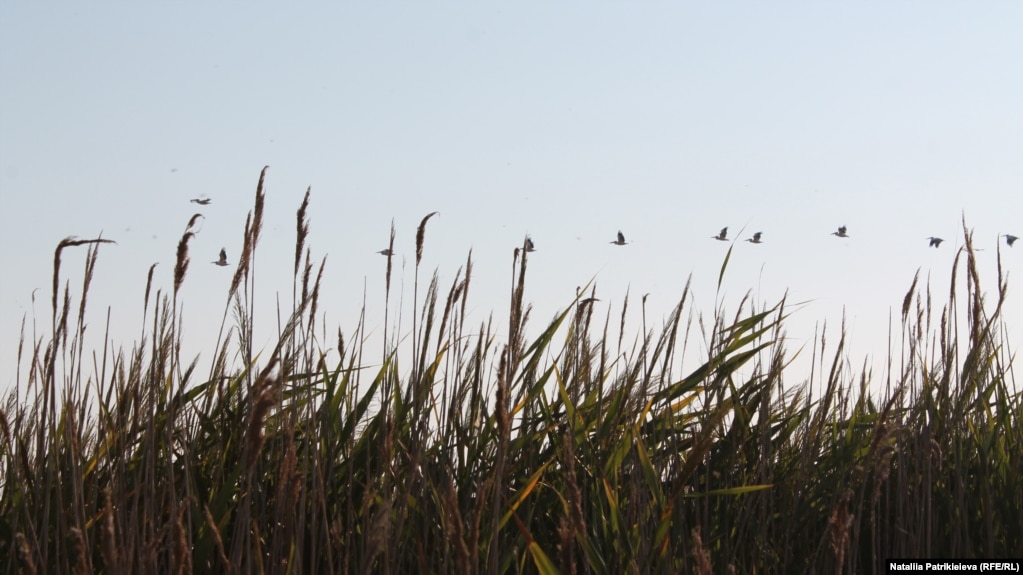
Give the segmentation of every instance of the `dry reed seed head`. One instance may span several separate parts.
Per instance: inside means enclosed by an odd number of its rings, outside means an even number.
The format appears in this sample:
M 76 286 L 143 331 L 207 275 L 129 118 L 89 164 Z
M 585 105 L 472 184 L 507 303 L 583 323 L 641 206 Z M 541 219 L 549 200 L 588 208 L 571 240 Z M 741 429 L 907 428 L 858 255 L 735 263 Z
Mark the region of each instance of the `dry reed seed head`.
M 300 265 L 301 255 L 309 230 L 309 224 L 307 216 L 307 212 L 311 191 L 311 186 L 309 186 L 302 202 L 296 216 L 297 222 L 296 251 L 295 250 L 294 274 L 297 274 Z
M 4 441 L 7 447 L 8 454 L 11 451 L 11 446 L 12 444 L 10 428 L 6 413 L 1 407 L 0 409 L 0 429 L 4 436 Z
M 425 216 L 418 227 L 416 237 L 416 262 L 417 268 L 421 261 L 425 236 L 425 228 L 428 220 L 440 212 L 434 211 Z
M 464 323 L 466 304 L 469 292 L 469 287 L 472 275 L 472 249 L 470 249 L 468 253 L 465 268 L 465 275 L 463 285 L 460 314 Z
M 189 263 L 188 250 L 188 243 L 195 234 L 192 232 L 185 232 L 178 244 L 176 261 L 174 273 L 174 294 L 176 295 L 181 285 L 186 274 Z
M 70 306 L 70 300 L 69 283 L 65 283 L 64 295 L 62 303 L 60 319 L 57 326 L 57 334 L 59 334 L 62 346 L 66 348 L 67 342 L 67 324 Z M 50 357 L 51 361 L 55 359 L 57 351 L 55 348 Z M 53 375 L 51 370 L 51 376 Z
M 910 286 L 904 298 L 902 308 L 902 320 L 904 324 L 906 321 L 915 289 L 919 278 L 919 267 Z
M 189 220 L 184 231 L 188 232 L 192 232 L 192 229 L 198 221 L 205 217 L 200 213 L 195 213 Z M 200 230 L 196 229 L 198 230 L 194 230 L 194 233 L 198 233 Z
M 319 296 L 322 279 L 324 273 L 327 256 L 324 256 L 321 262 L 316 279 L 313 285 L 309 315 L 311 324 L 315 322 L 315 318 L 317 313 Z
M 301 301 L 304 306 L 309 297 L 309 282 L 312 268 L 311 261 L 311 251 L 307 249 L 304 268 L 303 271 L 302 280 Z
M 264 182 L 265 176 L 268 166 L 265 166 L 261 172 L 257 188 L 255 202 L 255 213 L 252 230 L 252 250 L 258 243 L 259 237 L 261 233 L 263 218 L 263 213 L 265 201 Z
M 98 245 L 92 244 L 87 250 L 82 292 L 79 310 L 79 319 L 80 325 L 84 329 L 83 323 L 84 319 L 88 293 L 93 277 L 96 261 L 98 257 Z
M 508 375 L 506 371 L 508 367 L 508 359 L 509 349 L 507 344 L 502 351 L 499 363 L 498 374 L 498 382 L 495 405 L 495 417 L 498 427 L 500 437 L 505 437 L 505 433 L 509 428 L 509 417 L 507 412 L 506 403 L 508 399 L 507 394 L 507 383 Z
M 155 263 L 150 266 L 147 276 L 147 280 L 146 287 L 144 294 L 144 309 L 148 309 L 149 298 L 151 291 L 153 276 L 155 271 L 155 267 L 159 264 Z
M 243 246 L 238 263 L 228 294 L 229 299 L 234 296 L 240 284 L 242 279 L 247 273 L 251 259 L 252 245 L 251 237 L 252 239 L 251 229 L 252 213 L 249 211 L 245 224 L 243 238 Z
M 450 314 L 461 290 L 461 284 L 460 280 L 461 270 L 459 269 L 452 284 L 447 296 L 442 316 L 440 327 L 438 331 L 438 348 L 443 340 L 448 322 L 450 318 Z

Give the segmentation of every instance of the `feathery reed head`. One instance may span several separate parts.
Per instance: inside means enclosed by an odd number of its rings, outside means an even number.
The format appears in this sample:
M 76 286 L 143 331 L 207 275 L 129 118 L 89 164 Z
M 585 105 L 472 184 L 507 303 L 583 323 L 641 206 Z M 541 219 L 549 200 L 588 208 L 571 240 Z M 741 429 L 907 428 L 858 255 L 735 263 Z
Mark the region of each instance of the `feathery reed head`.
M 309 231 L 309 223 L 307 215 L 311 191 L 311 186 L 309 186 L 306 192 L 303 200 L 297 213 L 297 227 L 296 246 L 294 266 L 294 274 L 297 275 L 300 264 L 302 251 Z
M 434 211 L 425 216 L 422 220 L 417 230 L 416 239 L 416 266 L 420 264 L 422 257 L 425 234 L 425 229 L 427 221 L 433 216 L 438 214 L 440 212 Z
M 200 213 L 196 213 L 191 217 L 186 226 L 185 231 L 192 231 L 198 233 L 201 229 L 191 229 L 205 217 Z
M 178 244 L 176 261 L 174 273 L 174 280 L 173 293 L 177 294 L 186 274 L 190 259 L 188 255 L 188 243 L 194 236 L 193 232 L 188 231 L 184 233 Z

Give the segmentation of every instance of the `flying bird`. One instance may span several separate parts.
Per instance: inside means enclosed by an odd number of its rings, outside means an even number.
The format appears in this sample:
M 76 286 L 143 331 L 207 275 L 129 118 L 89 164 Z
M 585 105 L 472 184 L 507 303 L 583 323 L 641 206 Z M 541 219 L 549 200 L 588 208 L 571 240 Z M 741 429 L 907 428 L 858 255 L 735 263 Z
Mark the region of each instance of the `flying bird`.
M 394 254 L 393 250 L 389 248 L 376 252 L 377 253 L 386 256 L 393 256 Z
M 627 242 L 626 242 L 624 234 L 620 231 L 618 231 L 617 235 L 617 239 L 616 241 L 608 242 L 615 245 L 616 245 L 623 246 L 621 245 L 626 245 Z
M 727 235 L 728 227 L 723 227 L 717 235 L 710 237 L 714 239 L 721 241 L 727 241 Z
M 225 266 L 229 265 L 227 259 L 226 249 L 222 248 L 219 255 L 219 260 L 211 262 L 214 264 L 221 266 Z
M 762 233 L 763 232 L 755 232 L 752 238 L 745 240 L 751 243 L 758 244 L 762 243 L 761 239 Z
M 211 203 L 211 199 L 207 198 L 195 198 L 190 200 L 192 202 L 190 203 L 195 203 L 203 206 L 208 205 Z
M 932 237 L 928 237 L 929 243 L 929 247 L 932 247 L 937 248 L 941 245 L 939 244 L 944 241 L 942 238 Z
M 530 237 L 526 235 L 525 244 L 525 251 L 528 252 L 533 252 L 535 251 L 534 244 Z
M 1007 244 L 1011 247 L 1013 246 L 1014 242 L 1018 239 L 1020 239 L 1018 237 L 1010 234 L 1003 235 L 1006 239 Z
M 844 226 L 842 226 L 838 228 L 837 232 L 833 232 L 832 235 L 835 235 L 841 238 L 845 238 L 849 237 L 847 234 L 847 227 L 843 225 Z

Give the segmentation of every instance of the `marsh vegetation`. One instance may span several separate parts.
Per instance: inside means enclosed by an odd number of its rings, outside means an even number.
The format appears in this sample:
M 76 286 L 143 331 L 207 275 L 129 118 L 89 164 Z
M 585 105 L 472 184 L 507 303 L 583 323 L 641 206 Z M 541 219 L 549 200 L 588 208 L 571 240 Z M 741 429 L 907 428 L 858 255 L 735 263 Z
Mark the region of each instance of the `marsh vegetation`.
M 798 351 L 812 357 L 810 373 L 791 373 L 793 351 L 785 346 L 786 301 L 698 313 L 686 288 L 663 323 L 626 345 L 627 300 L 616 317 L 595 315 L 591 291 L 584 290 L 550 322 L 528 330 L 528 249 L 516 252 L 505 331 L 466 316 L 474 265 L 470 256 L 448 290 L 419 274 L 429 216 L 418 227 L 410 330 L 384 335 L 385 349 L 368 349 L 361 326 L 326 343 L 317 322 L 322 271 L 307 246 L 309 193 L 297 211 L 292 300 L 274 347 L 253 349 L 255 266 L 263 218 L 263 171 L 224 309 L 221 336 L 206 355 L 209 371 L 181 353 L 180 287 L 187 279 L 193 221 L 181 237 L 171 292 L 146 288 L 143 330 L 130 349 L 84 348 L 86 298 L 103 241 L 64 240 L 55 251 L 49 334 L 21 344 L 17 382 L 0 411 L 0 568 L 11 573 L 670 573 L 880 573 L 884 557 L 1023 556 L 1023 432 L 1020 400 L 1000 313 L 1008 289 L 1000 268 L 992 292 L 983 291 L 968 230 L 941 303 L 917 280 L 908 288 L 883 378 L 851 369 L 843 335 Z M 76 297 L 61 279 L 61 265 L 70 250 L 85 251 L 84 284 Z M 393 305 L 390 264 L 385 305 Z

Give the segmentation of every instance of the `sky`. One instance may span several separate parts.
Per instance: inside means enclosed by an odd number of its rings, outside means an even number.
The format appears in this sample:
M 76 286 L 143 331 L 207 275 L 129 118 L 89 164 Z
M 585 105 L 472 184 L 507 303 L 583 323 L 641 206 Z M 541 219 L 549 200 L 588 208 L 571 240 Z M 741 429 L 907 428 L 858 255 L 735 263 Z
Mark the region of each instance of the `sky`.
M 994 291 L 999 234 L 1023 234 L 1023 4 L 1012 2 L 517 2 L 353 3 L 185 2 L 160 4 L 0 2 L 0 363 L 0 387 L 12 385 L 22 319 L 42 337 L 48 324 L 53 249 L 66 236 L 113 238 L 100 252 L 86 317 L 91 346 L 100 346 L 108 309 L 115 344 L 129 348 L 139 335 L 147 271 L 156 262 L 155 288 L 170 292 L 177 242 L 194 212 L 205 215 L 182 291 L 185 354 L 208 366 L 234 268 L 211 265 L 222 246 L 235 264 L 260 171 L 267 165 L 265 229 L 258 257 L 257 348 L 272 348 L 277 298 L 290 302 L 296 211 L 309 187 L 313 259 L 327 258 L 321 301 L 328 349 L 338 328 L 351 334 L 365 302 L 367 333 L 378 337 L 383 330 L 384 258 L 374 252 L 386 247 L 392 220 L 396 228 L 395 293 L 403 289 L 407 332 L 416 226 L 429 213 L 422 270 L 448 289 L 471 249 L 474 265 L 469 304 L 471 326 L 493 318 L 506 332 L 513 249 L 532 236 L 526 296 L 536 330 L 573 301 L 577 286 L 595 281 L 600 315 L 618 316 L 629 293 L 631 325 L 639 325 L 639 299 L 647 293 L 647 327 L 657 328 L 692 277 L 692 310 L 709 315 L 721 303 L 730 311 L 748 291 L 759 305 L 802 302 L 788 322 L 789 349 L 806 345 L 826 322 L 832 342 L 845 317 L 852 363 L 883 361 L 890 326 L 918 269 L 942 303 L 964 221 L 974 233 L 985 288 Z M 1010 250 L 1001 239 L 1003 268 L 1010 276 L 1009 328 L 1023 317 L 1012 288 L 1023 245 Z M 62 274 L 79 295 L 84 249 L 65 252 Z M 730 245 L 734 249 L 719 293 L 718 273 Z M 726 225 L 735 244 L 710 239 Z M 928 248 L 929 235 L 947 240 L 937 249 Z M 609 245 L 620 229 L 630 244 Z M 188 201 L 201 196 L 212 200 L 204 208 Z M 743 242 L 760 230 L 763 244 Z M 844 224 L 850 238 L 831 235 Z

